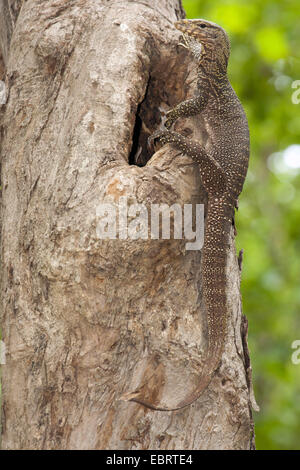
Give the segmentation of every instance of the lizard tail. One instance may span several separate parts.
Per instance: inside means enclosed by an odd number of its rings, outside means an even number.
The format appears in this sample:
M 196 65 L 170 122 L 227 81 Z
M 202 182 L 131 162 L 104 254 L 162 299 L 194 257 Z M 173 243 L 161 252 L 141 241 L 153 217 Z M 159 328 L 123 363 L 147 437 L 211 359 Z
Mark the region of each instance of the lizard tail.
M 232 222 L 232 214 L 228 212 L 228 208 L 233 206 L 222 198 L 219 199 L 209 198 L 204 243 L 201 261 L 203 296 L 207 315 L 208 337 L 208 345 L 204 360 L 204 364 L 198 384 L 194 390 L 184 399 L 175 406 L 170 407 L 152 403 L 142 397 L 139 391 L 122 396 L 122 400 L 135 402 L 153 410 L 162 411 L 173 411 L 181 409 L 191 404 L 196 401 L 209 384 L 215 371 L 218 367 L 220 363 L 223 351 L 227 329 L 228 310 L 226 298 L 226 276 L 227 248 L 230 229 Z

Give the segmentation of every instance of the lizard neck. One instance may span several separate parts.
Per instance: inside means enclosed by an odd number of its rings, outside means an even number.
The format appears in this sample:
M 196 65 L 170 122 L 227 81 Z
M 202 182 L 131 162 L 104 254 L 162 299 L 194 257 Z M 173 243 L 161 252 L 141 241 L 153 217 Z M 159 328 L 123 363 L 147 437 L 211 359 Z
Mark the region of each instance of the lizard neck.
M 198 87 L 203 91 L 211 92 L 215 95 L 223 92 L 227 88 L 229 84 L 229 80 L 227 74 L 227 62 L 223 62 L 217 59 L 212 53 L 207 51 L 202 56 L 198 64 L 197 74 L 198 76 Z

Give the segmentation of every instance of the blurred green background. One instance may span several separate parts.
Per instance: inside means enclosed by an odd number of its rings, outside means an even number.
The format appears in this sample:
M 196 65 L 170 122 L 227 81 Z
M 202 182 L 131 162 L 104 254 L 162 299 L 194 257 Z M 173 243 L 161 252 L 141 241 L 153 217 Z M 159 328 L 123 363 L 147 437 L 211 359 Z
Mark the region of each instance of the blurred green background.
M 254 413 L 257 449 L 300 449 L 300 365 L 292 363 L 292 343 L 300 338 L 300 140 L 300 56 L 299 39 L 300 35 L 299 0 L 278 1 L 260 0 L 245 1 L 197 0 L 182 0 L 188 18 L 204 18 L 220 24 L 229 33 L 232 49 L 229 67 L 229 76 L 232 84 L 243 104 L 249 121 L 251 140 L 251 158 L 249 171 L 244 190 L 240 198 L 240 207 L 237 217 L 237 249 L 244 249 L 242 281 L 243 310 L 249 321 L 249 346 L 251 354 L 256 399 L 261 409 L 259 413 Z

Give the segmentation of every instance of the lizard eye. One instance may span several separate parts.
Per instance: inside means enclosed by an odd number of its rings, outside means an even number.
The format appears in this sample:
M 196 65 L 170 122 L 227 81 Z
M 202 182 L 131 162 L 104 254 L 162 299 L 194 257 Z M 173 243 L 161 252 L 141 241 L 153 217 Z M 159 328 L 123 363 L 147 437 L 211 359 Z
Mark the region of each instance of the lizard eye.
M 206 24 L 203 23 L 201 24 L 200 25 L 201 28 L 206 28 Z

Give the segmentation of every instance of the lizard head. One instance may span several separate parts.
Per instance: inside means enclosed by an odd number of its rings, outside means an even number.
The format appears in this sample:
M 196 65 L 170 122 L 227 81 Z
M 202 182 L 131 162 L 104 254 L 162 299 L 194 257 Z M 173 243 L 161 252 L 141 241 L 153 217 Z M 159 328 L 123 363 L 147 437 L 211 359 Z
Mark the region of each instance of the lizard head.
M 191 50 L 199 61 L 204 60 L 206 55 L 208 55 L 219 63 L 226 71 L 230 52 L 230 43 L 226 31 L 218 25 L 209 21 L 201 19 L 184 19 L 175 22 L 175 27 L 183 33 L 184 46 Z

